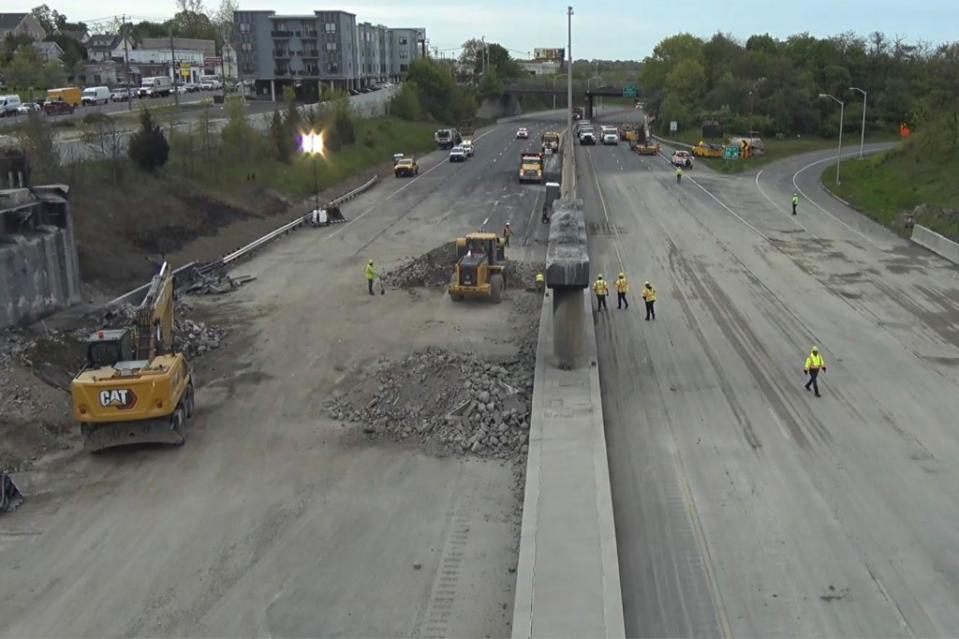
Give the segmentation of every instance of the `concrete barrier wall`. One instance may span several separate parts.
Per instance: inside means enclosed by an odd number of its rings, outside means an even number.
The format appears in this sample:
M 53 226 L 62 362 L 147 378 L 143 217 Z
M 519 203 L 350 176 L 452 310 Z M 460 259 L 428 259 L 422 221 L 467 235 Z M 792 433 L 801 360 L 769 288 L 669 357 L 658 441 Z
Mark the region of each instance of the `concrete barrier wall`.
M 573 141 L 574 137 L 573 132 L 567 130 L 563 132 L 561 143 L 561 148 L 564 158 L 563 162 L 561 183 L 562 187 L 562 197 L 567 198 L 574 199 L 577 191 L 576 178 L 576 166 L 575 147 Z
M 80 286 L 76 251 L 71 228 L 47 227 L 41 231 L 27 235 L 5 236 L 4 243 L 0 245 L 0 326 L 19 324 L 35 320 L 67 306 L 80 301 Z
M 959 243 L 952 241 L 938 233 L 920 225 L 914 225 L 911 240 L 915 243 L 927 249 L 956 264 L 959 264 Z

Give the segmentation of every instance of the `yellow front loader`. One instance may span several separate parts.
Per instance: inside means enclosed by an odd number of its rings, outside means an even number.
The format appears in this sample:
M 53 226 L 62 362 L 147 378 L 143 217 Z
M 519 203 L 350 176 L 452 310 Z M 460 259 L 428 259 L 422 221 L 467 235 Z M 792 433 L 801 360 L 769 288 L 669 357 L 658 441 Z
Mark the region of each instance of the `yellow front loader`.
M 456 239 L 457 253 L 457 261 L 448 291 L 453 301 L 461 301 L 465 299 L 489 299 L 494 302 L 500 302 L 506 285 L 505 278 L 505 255 L 504 240 L 495 233 L 487 232 L 475 232 Z
M 165 443 L 180 445 L 185 441 L 185 423 L 194 411 L 194 389 L 192 371 L 185 356 L 176 350 L 173 343 L 173 273 L 166 262 L 153 280 L 143 300 L 137 308 L 133 325 L 127 328 L 98 330 L 88 338 L 87 362 L 85 367 L 74 379 L 71 386 L 74 419 L 80 424 L 85 449 L 92 451 L 115 446 L 138 443 Z

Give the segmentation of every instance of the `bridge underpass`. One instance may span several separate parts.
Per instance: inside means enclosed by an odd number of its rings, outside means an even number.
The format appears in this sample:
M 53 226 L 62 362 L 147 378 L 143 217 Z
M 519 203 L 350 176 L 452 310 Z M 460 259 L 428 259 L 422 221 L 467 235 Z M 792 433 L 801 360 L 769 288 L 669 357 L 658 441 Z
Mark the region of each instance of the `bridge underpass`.
M 583 106 L 585 119 L 592 119 L 594 115 L 595 97 L 623 97 L 628 88 L 635 88 L 630 85 L 616 84 L 609 84 L 599 87 L 591 87 L 588 82 L 573 81 L 574 106 Z M 526 94 L 545 95 L 553 95 L 559 104 L 565 104 L 567 92 L 567 84 L 564 77 L 549 81 L 517 80 L 506 83 L 504 93 L 516 95 Z

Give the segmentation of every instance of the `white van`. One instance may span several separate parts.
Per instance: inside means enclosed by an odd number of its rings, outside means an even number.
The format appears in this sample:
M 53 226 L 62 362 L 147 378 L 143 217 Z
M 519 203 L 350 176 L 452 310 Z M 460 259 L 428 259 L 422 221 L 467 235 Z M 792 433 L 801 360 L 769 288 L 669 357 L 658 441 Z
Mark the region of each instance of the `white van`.
M 2 95 L 0 98 L 0 117 L 16 116 L 18 113 L 18 109 L 21 105 L 21 101 L 19 95 Z
M 94 105 L 105 104 L 109 102 L 111 94 L 109 88 L 105 86 L 99 86 L 95 87 L 89 87 L 84 89 L 81 98 L 81 105 Z

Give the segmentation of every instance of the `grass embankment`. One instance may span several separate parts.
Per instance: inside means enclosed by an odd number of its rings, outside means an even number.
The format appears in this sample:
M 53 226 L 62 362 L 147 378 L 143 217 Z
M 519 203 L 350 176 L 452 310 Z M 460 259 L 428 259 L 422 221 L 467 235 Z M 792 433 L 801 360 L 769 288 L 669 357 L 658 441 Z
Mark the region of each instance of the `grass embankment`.
M 436 149 L 432 135 L 437 125 L 433 123 L 405 121 L 393 118 L 383 117 L 354 121 L 356 143 L 335 151 L 328 151 L 325 157 L 318 158 L 316 166 L 319 189 L 326 189 L 358 173 L 374 171 L 380 165 L 391 160 L 394 153 L 402 152 L 411 156 Z M 191 168 L 195 181 L 214 189 L 228 189 L 246 184 L 248 174 L 255 174 L 257 182 L 268 185 L 291 199 L 303 199 L 314 192 L 313 159 L 299 155 L 289 164 L 277 161 L 265 151 L 234 158 L 220 157 L 214 162 L 194 164 Z M 181 163 L 188 158 L 182 156 L 171 159 L 171 164 Z
M 758 169 L 774 161 L 799 154 L 827 149 L 836 148 L 837 141 L 813 136 L 798 138 L 762 138 L 766 152 L 761 156 L 754 156 L 746 160 L 724 160 L 720 158 L 699 158 L 696 160 L 715 170 L 724 173 L 741 173 Z M 688 131 L 662 137 L 695 146 L 701 139 L 709 144 L 724 144 L 725 140 L 720 138 L 703 139 L 697 131 Z M 886 142 L 898 139 L 896 135 L 883 133 L 866 136 L 866 143 Z M 858 137 L 855 144 L 858 148 Z M 846 145 L 844 135 L 844 150 Z
M 905 215 L 921 205 L 927 205 L 917 212 L 914 222 L 920 224 L 954 240 L 959 241 L 959 155 L 956 148 L 949 150 L 925 149 L 922 134 L 887 152 L 869 157 L 861 161 L 843 161 L 841 168 L 841 185 L 835 184 L 835 164 L 826 167 L 822 174 L 822 182 L 829 189 L 864 214 L 905 236 L 910 233 Z
M 116 181 L 110 161 L 76 163 L 64 167 L 61 179 L 70 185 L 81 273 L 84 281 L 109 292 L 119 292 L 146 280 L 154 268 L 143 256 L 159 257 L 162 253 L 177 266 L 191 260 L 209 261 L 250 241 L 305 211 L 296 205 L 314 195 L 313 160 L 297 153 L 289 164 L 273 159 L 266 134 L 255 133 L 249 150 L 230 150 L 215 133 L 205 150 L 199 136 L 173 135 L 170 158 L 163 168 L 150 174 L 137 169 L 126 157 L 121 161 Z M 317 176 L 323 202 L 368 179 L 375 172 L 389 166 L 394 152 L 414 154 L 436 148 L 431 135 L 436 123 L 408 122 L 388 117 L 354 121 L 356 142 L 317 160 Z

